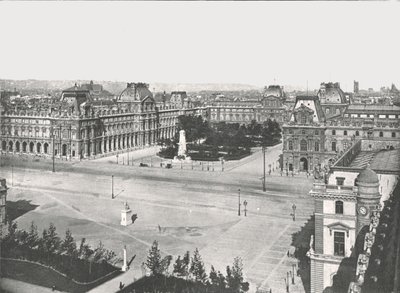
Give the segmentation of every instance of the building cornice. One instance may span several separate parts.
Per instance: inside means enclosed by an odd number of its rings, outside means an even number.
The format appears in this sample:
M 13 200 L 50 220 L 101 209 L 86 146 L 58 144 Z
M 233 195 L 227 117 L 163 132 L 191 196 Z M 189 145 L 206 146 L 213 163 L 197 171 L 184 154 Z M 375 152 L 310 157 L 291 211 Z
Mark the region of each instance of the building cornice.
M 330 192 L 324 193 L 320 193 L 312 191 L 311 190 L 309 194 L 316 199 L 328 199 L 335 200 L 339 199 L 347 201 L 356 201 L 356 194 L 350 193 L 328 193 Z

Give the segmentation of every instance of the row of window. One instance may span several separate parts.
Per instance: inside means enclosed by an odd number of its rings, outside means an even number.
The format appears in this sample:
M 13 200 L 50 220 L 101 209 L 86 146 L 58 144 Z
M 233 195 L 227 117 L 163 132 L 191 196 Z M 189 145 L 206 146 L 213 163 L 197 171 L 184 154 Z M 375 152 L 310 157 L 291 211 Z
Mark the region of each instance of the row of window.
M 391 132 L 391 137 L 394 137 L 392 138 L 396 137 L 396 133 L 395 132 Z M 383 137 L 384 135 L 384 134 L 381 130 L 379 133 L 379 137 Z M 344 130 L 343 133 L 344 136 L 347 136 L 348 134 L 347 130 Z M 360 134 L 358 130 L 356 131 L 355 132 L 355 136 L 359 136 Z M 332 135 L 336 135 L 336 130 L 333 129 L 332 131 Z

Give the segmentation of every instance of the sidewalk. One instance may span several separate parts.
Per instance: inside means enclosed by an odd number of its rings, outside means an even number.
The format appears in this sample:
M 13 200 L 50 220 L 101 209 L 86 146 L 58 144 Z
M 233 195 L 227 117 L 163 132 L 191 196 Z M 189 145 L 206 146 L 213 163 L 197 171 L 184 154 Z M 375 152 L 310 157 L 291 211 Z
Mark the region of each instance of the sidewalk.
M 7 291 L 5 292 L 16 293 L 32 293 L 53 292 L 61 292 L 63 291 L 54 290 L 54 291 L 50 288 L 40 286 L 31 284 L 16 280 L 7 278 L 1 278 L 0 281 L 0 289 Z
M 141 274 L 140 269 L 134 270 L 136 269 L 129 269 L 128 271 L 102 284 L 96 287 L 89 291 L 87 292 L 90 293 L 110 293 L 117 292 L 121 289 L 119 289 L 120 283 L 124 284 L 126 286 L 132 283 L 138 279 Z

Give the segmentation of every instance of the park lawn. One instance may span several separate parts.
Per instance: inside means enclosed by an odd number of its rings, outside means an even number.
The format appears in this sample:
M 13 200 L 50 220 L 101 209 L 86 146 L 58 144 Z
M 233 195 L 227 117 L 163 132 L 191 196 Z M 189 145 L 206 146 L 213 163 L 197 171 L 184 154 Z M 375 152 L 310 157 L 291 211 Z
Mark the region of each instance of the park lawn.
M 97 281 L 87 284 L 80 284 L 65 276 L 50 268 L 31 262 L 16 260 L 2 259 L 1 276 L 45 287 L 51 288 L 55 286 L 57 290 L 68 292 L 85 292 L 105 282 L 118 275 L 120 272 L 116 271 L 115 273 Z

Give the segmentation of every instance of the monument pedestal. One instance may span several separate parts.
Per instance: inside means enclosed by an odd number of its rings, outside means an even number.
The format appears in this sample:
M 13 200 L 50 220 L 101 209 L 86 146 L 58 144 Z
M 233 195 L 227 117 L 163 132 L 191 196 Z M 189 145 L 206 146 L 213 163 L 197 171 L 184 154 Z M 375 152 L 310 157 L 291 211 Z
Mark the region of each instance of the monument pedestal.
M 127 203 L 126 201 L 125 206 L 126 207 L 122 210 L 121 211 L 121 220 L 120 224 L 123 226 L 126 226 L 130 224 L 131 222 L 131 216 L 132 212 Z

